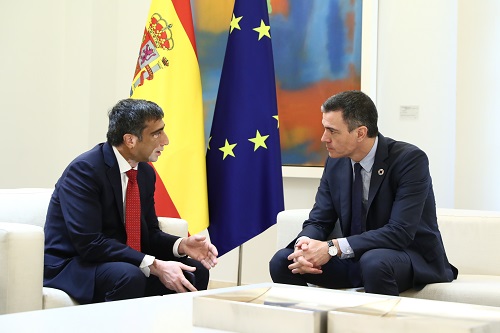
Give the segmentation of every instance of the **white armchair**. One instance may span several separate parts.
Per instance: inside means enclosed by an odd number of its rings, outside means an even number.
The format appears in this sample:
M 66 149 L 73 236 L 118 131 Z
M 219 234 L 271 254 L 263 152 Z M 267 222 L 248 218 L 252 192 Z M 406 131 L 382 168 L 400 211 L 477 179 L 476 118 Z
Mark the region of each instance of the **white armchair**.
M 430 283 L 421 290 L 410 289 L 400 295 L 404 297 L 409 297 L 483 305 L 500 307 L 500 264 L 500 254 L 496 246 L 500 232 L 500 212 L 473 210 L 451 209 L 437 208 L 437 215 L 438 223 L 448 257 L 451 263 L 459 269 L 458 278 L 451 283 Z M 277 217 L 277 250 L 286 247 L 297 235 L 302 229 L 302 225 L 309 215 L 310 209 L 289 209 L 279 213 Z M 479 250 L 470 247 L 471 242 L 478 245 Z
M 0 189 L 0 271 L 0 314 L 78 305 L 71 297 L 61 290 L 43 287 L 43 262 L 44 240 L 43 226 L 45 222 L 47 209 L 53 189 L 43 188 L 22 188 L 20 189 Z M 188 235 L 187 221 L 181 219 L 160 217 L 159 221 L 160 227 L 163 231 L 184 237 Z

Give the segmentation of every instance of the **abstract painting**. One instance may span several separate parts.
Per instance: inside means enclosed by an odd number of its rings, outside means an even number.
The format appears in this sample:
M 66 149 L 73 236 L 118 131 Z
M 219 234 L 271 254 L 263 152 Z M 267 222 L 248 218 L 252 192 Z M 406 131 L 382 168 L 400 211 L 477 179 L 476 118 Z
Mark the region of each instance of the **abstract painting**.
M 329 97 L 341 91 L 361 88 L 361 46 L 362 0 L 270 0 L 270 23 L 275 67 L 282 159 L 282 164 L 288 166 L 323 166 L 327 154 L 321 140 L 322 132 L 320 105 Z M 227 39 L 229 24 L 231 20 L 234 0 L 220 0 L 214 1 L 192 0 L 198 55 L 201 73 L 204 105 L 205 125 L 205 134 L 207 139 L 210 131 Z

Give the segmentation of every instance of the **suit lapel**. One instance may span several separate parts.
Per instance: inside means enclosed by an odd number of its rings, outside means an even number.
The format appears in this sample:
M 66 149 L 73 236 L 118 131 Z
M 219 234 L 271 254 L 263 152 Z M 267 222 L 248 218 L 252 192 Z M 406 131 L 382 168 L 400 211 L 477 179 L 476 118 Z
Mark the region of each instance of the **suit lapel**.
M 119 168 L 118 163 L 114 154 L 112 147 L 108 143 L 104 143 L 103 148 L 103 152 L 104 160 L 106 164 L 109 168 L 107 171 L 107 176 L 112 188 L 115 197 L 115 201 L 117 204 L 117 208 L 120 215 L 121 220 L 124 221 L 123 202 L 123 198 L 121 180 Z
M 388 166 L 386 162 L 385 162 L 388 156 L 388 149 L 387 142 L 384 136 L 378 133 L 378 145 L 372 170 L 369 192 L 367 208 L 367 212 L 369 211 L 374 198 L 380 187 L 380 186 L 386 175 Z
M 145 218 L 144 204 L 146 203 L 145 197 L 147 192 L 145 188 L 147 183 L 146 178 L 146 174 L 143 169 L 145 163 L 139 162 L 137 169 L 138 170 L 137 177 L 137 181 L 139 189 L 140 194 L 141 210 L 141 243 L 144 250 L 145 243 L 145 239 L 147 239 L 146 235 L 148 235 L 148 231 L 147 224 Z
M 146 199 L 142 196 L 146 195 L 146 191 L 145 187 L 147 182 L 146 181 L 145 173 L 143 169 L 143 162 L 139 163 L 137 168 L 138 172 L 137 175 L 137 179 L 140 195 L 141 204 L 141 208 L 142 210 L 142 206 L 146 201 Z
M 341 208 L 340 210 L 341 216 L 340 220 L 342 224 L 341 227 L 344 235 L 350 231 L 351 225 L 351 204 L 353 175 L 352 166 L 349 158 L 343 158 L 342 161 L 342 165 L 339 174 L 336 176 L 340 184 L 340 200 Z

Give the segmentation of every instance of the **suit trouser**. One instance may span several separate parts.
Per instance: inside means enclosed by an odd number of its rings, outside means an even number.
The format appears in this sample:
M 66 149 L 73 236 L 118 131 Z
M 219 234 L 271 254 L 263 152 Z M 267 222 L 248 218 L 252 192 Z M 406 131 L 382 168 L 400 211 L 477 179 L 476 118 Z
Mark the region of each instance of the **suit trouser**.
M 399 293 L 412 287 L 413 283 L 413 271 L 411 261 L 409 257 L 404 251 L 400 251 L 388 249 L 376 249 L 365 252 L 361 257 L 359 261 L 352 259 L 341 259 L 338 257 L 334 257 L 328 262 L 322 266 L 323 274 L 293 274 L 288 267 L 293 262 L 287 259 L 294 249 L 286 248 L 278 251 L 273 257 L 270 262 L 270 272 L 273 282 L 280 283 L 306 286 L 308 283 L 332 289 L 364 287 L 365 292 L 389 295 L 399 295 Z
M 97 265 L 96 273 L 95 288 L 93 302 L 99 302 L 129 299 L 147 296 L 155 296 L 175 293 L 175 291 L 166 288 L 156 276 L 151 275 L 147 278 L 144 274 L 137 266 L 123 262 L 110 262 Z M 197 290 L 203 290 L 207 289 L 209 277 L 209 271 L 199 262 L 190 258 L 180 258 L 177 260 L 187 265 L 196 267 L 195 276 L 195 286 Z

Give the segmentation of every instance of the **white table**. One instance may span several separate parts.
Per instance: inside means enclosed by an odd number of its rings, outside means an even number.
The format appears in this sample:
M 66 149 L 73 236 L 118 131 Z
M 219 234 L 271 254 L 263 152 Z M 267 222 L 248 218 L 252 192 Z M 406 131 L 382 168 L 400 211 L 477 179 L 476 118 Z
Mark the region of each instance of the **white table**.
M 102 332 L 110 333 L 145 332 L 151 333 L 158 332 L 198 332 L 205 333 L 228 332 L 192 326 L 193 306 L 193 297 L 202 296 L 260 288 L 277 287 L 291 289 L 285 293 L 304 300 L 312 297 L 317 301 L 318 299 L 337 300 L 342 302 L 342 306 L 355 302 L 360 298 L 368 298 L 372 301 L 394 299 L 400 299 L 399 297 L 369 294 L 361 294 L 354 292 L 281 285 L 270 283 L 258 284 L 188 293 L 170 295 L 77 306 L 46 310 L 0 315 L 0 332 L 29 332 L 52 333 L 63 332 L 76 333 L 83 332 L 87 333 Z M 408 301 L 415 306 L 412 313 L 426 312 L 431 310 L 433 314 L 440 312 L 451 314 L 457 318 L 461 316 L 478 319 L 487 318 L 500 322 L 500 308 L 459 303 L 420 300 L 416 299 Z M 225 320 L 225 313 L 214 312 L 221 320 Z
M 194 296 L 206 295 L 220 292 L 220 288 L 206 291 L 143 298 L 61 308 L 0 315 L 0 332 L 22 332 L 55 333 L 59 332 L 74 333 L 83 332 L 87 333 L 102 332 L 110 333 L 117 332 L 123 333 L 130 332 L 146 332 L 150 333 L 157 332 L 212 332 L 226 332 L 222 331 L 192 326 L 192 300 Z M 252 288 L 260 285 L 250 285 L 238 287 L 224 288 L 228 291 Z M 144 323 L 140 323 L 140 318 L 144 318 Z M 265 287 L 273 284 L 261 284 Z

